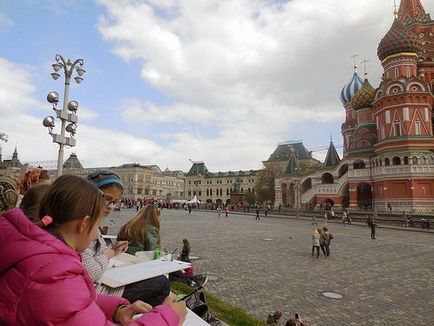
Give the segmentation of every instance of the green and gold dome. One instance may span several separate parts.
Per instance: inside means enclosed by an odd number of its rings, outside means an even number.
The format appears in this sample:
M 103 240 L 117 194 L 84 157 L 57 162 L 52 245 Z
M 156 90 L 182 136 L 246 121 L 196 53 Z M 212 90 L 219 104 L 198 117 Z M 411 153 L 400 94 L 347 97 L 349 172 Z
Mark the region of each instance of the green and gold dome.
M 374 101 L 375 91 L 375 90 L 366 78 L 360 90 L 356 93 L 351 101 L 352 108 L 357 111 L 357 110 L 369 107 L 372 107 L 372 102 Z

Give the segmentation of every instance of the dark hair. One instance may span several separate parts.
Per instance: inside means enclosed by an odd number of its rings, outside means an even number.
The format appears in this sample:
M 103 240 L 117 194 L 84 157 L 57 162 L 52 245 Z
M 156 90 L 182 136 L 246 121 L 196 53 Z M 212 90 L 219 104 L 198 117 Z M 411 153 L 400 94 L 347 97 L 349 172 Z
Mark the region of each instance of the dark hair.
M 83 218 L 89 216 L 91 222 L 88 231 L 90 231 L 94 226 L 100 222 L 105 203 L 103 193 L 96 186 L 85 179 L 74 175 L 63 175 L 58 178 L 49 188 L 43 197 L 40 204 L 39 217 L 41 218 L 46 215 L 50 216 L 53 221 L 53 225 L 61 225 L 71 221 Z M 42 223 L 36 223 L 41 226 Z
M 273 314 L 274 318 L 277 320 L 279 320 L 282 316 L 282 312 L 279 310 L 275 310 Z
M 118 187 L 121 191 L 123 190 L 124 186 L 121 179 L 117 174 L 110 170 L 106 169 L 102 169 L 94 172 L 88 175 L 88 180 L 94 183 L 97 187 L 101 189 L 105 189 L 110 187 L 114 185 L 114 186 Z
M 286 322 L 285 326 L 295 326 L 297 325 L 295 320 L 294 319 L 290 319 Z
M 38 184 L 29 188 L 26 192 L 21 202 L 20 207 L 23 211 L 26 216 L 34 223 L 39 221 L 39 209 L 41 201 L 44 195 L 48 190 L 50 186 L 47 184 Z
M 328 231 L 327 227 L 323 227 L 323 231 Z

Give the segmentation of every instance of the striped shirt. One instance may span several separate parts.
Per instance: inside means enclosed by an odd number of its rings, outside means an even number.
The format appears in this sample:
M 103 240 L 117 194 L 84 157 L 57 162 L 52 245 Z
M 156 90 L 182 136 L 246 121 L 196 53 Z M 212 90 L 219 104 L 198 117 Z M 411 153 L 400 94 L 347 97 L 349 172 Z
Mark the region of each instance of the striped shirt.
M 82 261 L 94 282 L 94 285 L 97 293 L 111 295 L 122 296 L 124 291 L 125 287 L 112 288 L 102 284 L 98 282 L 101 278 L 103 274 L 108 267 L 109 259 L 104 253 L 107 248 L 105 241 L 102 237 L 100 230 L 98 230 L 97 237 L 94 241 L 92 241 L 86 250 L 82 254 Z

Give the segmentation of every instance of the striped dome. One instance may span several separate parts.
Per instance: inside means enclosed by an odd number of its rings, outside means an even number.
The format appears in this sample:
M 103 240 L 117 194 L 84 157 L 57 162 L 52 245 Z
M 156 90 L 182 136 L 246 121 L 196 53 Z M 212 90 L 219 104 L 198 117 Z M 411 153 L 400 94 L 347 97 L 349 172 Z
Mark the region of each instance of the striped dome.
M 396 18 L 387 34 L 383 38 L 379 44 L 377 51 L 377 55 L 382 62 L 388 56 L 404 52 L 417 53 L 418 48 L 416 39 L 406 32 L 405 28 L 401 22 Z
M 366 79 L 361 89 L 356 93 L 352 99 L 351 104 L 353 109 L 357 111 L 357 110 L 365 108 L 372 107 L 372 103 L 374 99 L 375 91 L 375 90 L 369 82 L 368 79 Z
M 355 72 L 352 78 L 349 82 L 349 83 L 344 86 L 341 92 L 341 96 L 340 97 L 341 101 L 345 104 L 351 101 L 353 97 L 359 90 L 362 87 L 363 83 L 362 79 L 358 76 L 357 72 Z

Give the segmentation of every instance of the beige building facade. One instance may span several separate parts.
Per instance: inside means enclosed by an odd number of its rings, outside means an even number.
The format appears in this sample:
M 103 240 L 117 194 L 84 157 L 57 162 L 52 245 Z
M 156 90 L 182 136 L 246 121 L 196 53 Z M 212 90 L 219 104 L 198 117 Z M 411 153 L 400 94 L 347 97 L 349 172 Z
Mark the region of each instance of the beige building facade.
M 257 170 L 218 172 L 209 172 L 204 163 L 202 162 L 194 162 L 188 173 L 185 174 L 185 199 L 190 200 L 195 196 L 203 203 L 220 203 L 225 204 L 230 202 L 232 192 L 243 194 L 250 192 L 255 193 L 256 174 Z

